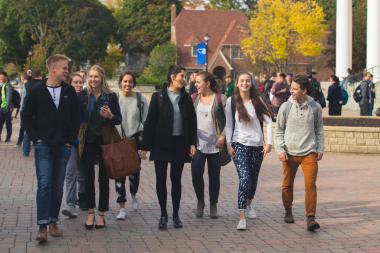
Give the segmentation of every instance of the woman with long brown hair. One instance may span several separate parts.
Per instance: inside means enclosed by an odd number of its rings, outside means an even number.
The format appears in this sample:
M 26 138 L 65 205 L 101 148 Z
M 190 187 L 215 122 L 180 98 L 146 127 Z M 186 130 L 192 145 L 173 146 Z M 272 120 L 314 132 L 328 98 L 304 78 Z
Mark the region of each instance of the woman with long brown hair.
M 223 148 L 225 140 L 224 132 L 225 120 L 224 106 L 226 101 L 226 96 L 220 93 L 218 89 L 218 84 L 214 76 L 208 72 L 199 72 L 196 77 L 196 82 L 197 94 L 192 95 L 197 118 L 197 150 L 191 165 L 193 186 L 198 200 L 196 212 L 196 217 L 203 217 L 205 204 L 204 193 L 204 183 L 203 176 L 205 168 L 205 163 L 207 159 L 209 183 L 210 218 L 218 218 L 217 210 L 217 206 L 220 188 L 220 172 L 221 168 L 220 155 L 220 148 Z
M 233 96 L 228 99 L 226 105 L 226 125 L 225 129 L 227 146 L 229 155 L 233 158 L 239 177 L 238 206 L 240 213 L 240 219 L 237 228 L 237 230 L 246 230 L 246 211 L 248 218 L 256 218 L 256 213 L 252 207 L 252 203 L 256 190 L 258 177 L 262 161 L 264 156 L 271 151 L 272 143 L 272 127 L 271 112 L 270 108 L 259 94 L 257 89 L 253 84 L 253 77 L 248 73 L 242 73 L 238 75 L 236 83 L 236 88 Z M 266 122 L 267 136 L 267 141 L 264 145 L 263 122 Z

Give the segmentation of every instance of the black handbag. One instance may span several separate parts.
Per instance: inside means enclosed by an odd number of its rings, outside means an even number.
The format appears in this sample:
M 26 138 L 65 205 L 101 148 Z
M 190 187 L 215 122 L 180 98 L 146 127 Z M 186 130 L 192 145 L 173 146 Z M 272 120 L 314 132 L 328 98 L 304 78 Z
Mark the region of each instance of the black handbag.
M 226 166 L 231 160 L 231 158 L 228 153 L 227 146 L 228 145 L 224 144 L 223 148 L 219 149 L 220 162 L 220 166 Z

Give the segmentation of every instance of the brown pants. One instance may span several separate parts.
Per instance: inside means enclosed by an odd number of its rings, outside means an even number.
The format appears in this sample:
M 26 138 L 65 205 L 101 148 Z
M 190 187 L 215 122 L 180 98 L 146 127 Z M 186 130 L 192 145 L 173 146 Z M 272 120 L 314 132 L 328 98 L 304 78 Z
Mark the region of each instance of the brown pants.
M 299 166 L 300 164 L 303 171 L 304 176 L 305 192 L 305 198 L 306 216 L 315 216 L 317 199 L 316 185 L 316 181 L 318 169 L 317 157 L 317 153 L 311 153 L 305 156 L 294 156 L 288 155 L 288 161 L 282 163 L 282 170 L 283 174 L 282 183 L 282 196 L 283 204 L 285 208 L 291 208 L 293 200 L 294 180 Z

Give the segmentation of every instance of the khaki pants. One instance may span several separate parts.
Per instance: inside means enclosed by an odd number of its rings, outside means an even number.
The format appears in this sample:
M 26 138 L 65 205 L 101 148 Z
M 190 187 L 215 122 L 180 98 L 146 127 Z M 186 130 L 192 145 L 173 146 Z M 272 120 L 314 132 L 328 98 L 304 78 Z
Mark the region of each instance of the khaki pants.
M 306 216 L 315 216 L 317 199 L 316 185 L 316 181 L 318 169 L 317 157 L 317 153 L 311 153 L 305 156 L 294 156 L 288 155 L 288 161 L 282 163 L 282 196 L 283 204 L 285 208 L 291 208 L 293 200 L 294 182 L 298 167 L 301 165 L 302 170 L 304 175 L 305 193 L 305 200 Z

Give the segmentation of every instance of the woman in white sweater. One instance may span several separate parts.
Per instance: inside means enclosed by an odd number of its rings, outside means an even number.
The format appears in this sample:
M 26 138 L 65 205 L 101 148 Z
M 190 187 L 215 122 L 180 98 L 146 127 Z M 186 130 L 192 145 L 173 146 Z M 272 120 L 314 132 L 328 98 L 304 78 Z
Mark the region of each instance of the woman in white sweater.
M 253 79 L 251 75 L 247 73 L 242 73 L 237 77 L 235 93 L 228 99 L 226 105 L 226 125 L 225 129 L 228 152 L 233 159 L 238 173 L 239 178 L 238 207 L 240 211 L 240 219 L 237 228 L 237 230 L 246 230 L 246 211 L 248 218 L 256 218 L 256 214 L 251 205 L 256 191 L 258 177 L 262 161 L 264 156 L 271 151 L 272 143 L 272 130 L 271 109 L 265 101 L 259 94 L 257 88 L 253 86 Z M 265 121 L 267 132 L 267 142 L 264 144 L 263 128 L 261 127 Z
M 137 148 L 139 148 L 142 138 L 143 125 L 147 116 L 148 108 L 148 104 L 146 98 L 141 93 L 132 91 L 136 84 L 136 79 L 134 74 L 130 72 L 123 72 L 119 79 L 119 86 L 120 90 L 119 97 L 119 102 L 122 118 L 122 125 L 127 138 L 136 138 Z M 125 185 L 126 177 L 115 180 L 115 185 L 118 198 L 117 199 L 117 203 L 119 203 L 120 209 L 116 218 L 123 221 L 127 215 L 127 211 L 125 207 L 126 197 L 126 192 Z M 138 190 L 140 179 L 140 172 L 129 176 L 130 191 L 132 198 L 132 206 L 133 210 L 138 210 L 138 202 L 136 196 Z

